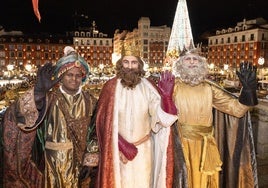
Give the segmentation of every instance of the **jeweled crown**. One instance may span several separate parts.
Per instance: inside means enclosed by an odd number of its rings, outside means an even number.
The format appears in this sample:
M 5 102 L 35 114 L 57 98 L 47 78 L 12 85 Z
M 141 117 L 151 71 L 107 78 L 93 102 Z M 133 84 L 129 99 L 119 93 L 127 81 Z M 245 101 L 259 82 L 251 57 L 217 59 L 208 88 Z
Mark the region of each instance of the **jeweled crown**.
M 138 46 L 133 44 L 129 44 L 125 43 L 127 44 L 122 45 L 121 54 L 122 58 L 124 56 L 140 56 L 140 51 Z

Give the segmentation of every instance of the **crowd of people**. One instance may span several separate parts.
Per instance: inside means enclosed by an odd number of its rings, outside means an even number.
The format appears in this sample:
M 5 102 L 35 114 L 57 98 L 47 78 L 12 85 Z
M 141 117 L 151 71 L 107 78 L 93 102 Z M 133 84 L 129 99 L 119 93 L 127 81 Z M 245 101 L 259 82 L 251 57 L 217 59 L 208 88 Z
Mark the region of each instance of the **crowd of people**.
M 241 63 L 239 71 L 236 71 L 242 86 L 239 98 L 232 96 L 217 84 L 207 79 L 208 73 L 208 66 L 205 58 L 200 55 L 196 49 L 185 49 L 174 62 L 171 71 L 163 71 L 157 81 L 153 81 L 145 76 L 144 63 L 136 50 L 131 49 L 122 51 L 121 58 L 117 61 L 115 69 L 117 75 L 104 83 L 98 98 L 84 87 L 90 72 L 90 68 L 84 58 L 79 55 L 72 47 L 68 46 L 64 48 L 64 55 L 56 64 L 48 63 L 38 69 L 36 83 L 8 107 L 1 126 L 2 154 L 1 161 L 3 181 L 3 187 L 44 187 L 71 188 L 75 187 L 118 188 L 174 188 L 181 187 L 198 188 L 209 187 L 213 188 L 222 187 L 248 188 L 257 186 L 256 159 L 254 155 L 250 126 L 249 109 L 258 103 L 256 91 L 257 87 L 256 74 L 256 68 L 249 62 Z

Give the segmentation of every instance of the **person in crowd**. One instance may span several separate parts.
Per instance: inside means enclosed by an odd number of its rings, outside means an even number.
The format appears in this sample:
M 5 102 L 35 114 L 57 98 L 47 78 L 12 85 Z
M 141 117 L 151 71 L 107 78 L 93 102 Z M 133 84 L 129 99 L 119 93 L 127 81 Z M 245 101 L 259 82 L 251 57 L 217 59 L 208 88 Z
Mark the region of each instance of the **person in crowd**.
M 78 54 L 71 46 L 64 47 L 64 55 L 55 65 L 48 63 L 38 69 L 36 84 L 9 107 L 5 114 L 3 129 L 4 151 L 4 187 L 43 187 L 66 188 L 89 186 L 87 176 L 98 163 L 96 142 L 89 136 L 93 134 L 93 128 L 89 127 L 97 101 L 88 91 L 84 91 L 82 88 L 88 77 L 90 69 L 85 59 Z
M 128 46 L 123 48 L 121 57 L 116 64 L 116 77 L 106 82 L 100 94 L 97 108 L 96 129 L 98 140 L 100 156 L 99 169 L 97 179 L 97 187 L 102 188 L 134 188 L 141 187 L 145 188 L 156 187 L 171 187 L 172 176 L 167 176 L 168 174 L 172 175 L 172 171 L 169 166 L 172 157 L 168 157 L 172 152 L 170 149 L 170 126 L 177 120 L 176 109 L 172 100 L 172 95 L 174 84 L 174 76 L 169 72 L 163 73 L 160 81 L 159 93 L 155 84 L 151 81 L 145 78 L 144 63 L 139 56 L 139 52 Z
M 246 114 L 250 108 L 258 103 L 256 91 L 257 87 L 256 76 L 256 68 L 251 63 L 245 62 L 241 63 L 240 70 L 236 72 L 242 85 L 240 96 L 238 98 L 231 95 L 225 90 L 214 83 L 206 79 L 208 75 L 208 66 L 205 58 L 199 54 L 198 50 L 194 48 L 190 50 L 184 50 L 179 57 L 173 64 L 173 73 L 176 78 L 174 89 L 173 97 L 178 113 L 178 120 L 174 127 L 177 137 L 177 141 L 180 145 L 181 153 L 177 153 L 177 157 L 183 158 L 184 162 L 179 165 L 180 170 L 175 173 L 182 175 L 179 177 L 175 177 L 176 187 L 202 188 L 207 187 L 253 187 L 256 181 L 256 177 L 253 171 L 252 162 L 256 159 L 252 158 L 254 151 L 249 149 L 248 135 L 241 131 L 246 121 L 246 120 L 239 124 L 240 119 Z M 237 119 L 222 119 L 230 123 L 227 127 L 217 125 L 216 128 L 214 121 L 218 121 L 216 124 L 220 122 L 219 118 L 213 117 L 213 109 L 228 114 Z M 224 175 L 225 180 L 220 179 L 219 173 L 223 168 L 222 177 L 224 172 L 229 175 Z M 219 139 L 224 139 L 224 143 L 219 144 Z M 245 135 L 239 142 L 240 135 Z M 224 134 L 228 135 L 228 138 L 223 138 Z M 238 126 L 241 126 L 239 133 Z M 232 123 L 237 123 L 234 125 L 230 125 Z M 230 164 L 228 168 L 227 163 Z

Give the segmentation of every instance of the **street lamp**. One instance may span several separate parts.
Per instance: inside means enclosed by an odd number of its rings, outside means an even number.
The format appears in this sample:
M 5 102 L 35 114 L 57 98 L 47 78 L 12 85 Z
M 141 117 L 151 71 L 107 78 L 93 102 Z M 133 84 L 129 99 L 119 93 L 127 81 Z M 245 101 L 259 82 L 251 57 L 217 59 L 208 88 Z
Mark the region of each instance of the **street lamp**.
M 261 67 L 262 65 L 262 68 L 260 68 L 260 78 L 262 81 L 263 77 L 263 69 L 262 71 L 263 67 L 265 61 L 263 57 L 259 57 L 258 59 L 258 63 Z

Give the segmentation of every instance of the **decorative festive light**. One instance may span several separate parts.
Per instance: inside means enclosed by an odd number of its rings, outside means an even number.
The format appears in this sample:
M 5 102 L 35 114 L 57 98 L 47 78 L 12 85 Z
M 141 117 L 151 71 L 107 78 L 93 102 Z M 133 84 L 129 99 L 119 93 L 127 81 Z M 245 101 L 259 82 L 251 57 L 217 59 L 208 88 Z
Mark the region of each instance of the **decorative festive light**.
M 184 48 L 188 49 L 194 44 L 193 41 L 193 37 L 190 22 L 187 5 L 186 0 L 179 0 L 178 2 L 174 20 L 170 37 L 167 52 L 167 56 L 173 56 L 171 55 L 177 56 Z

